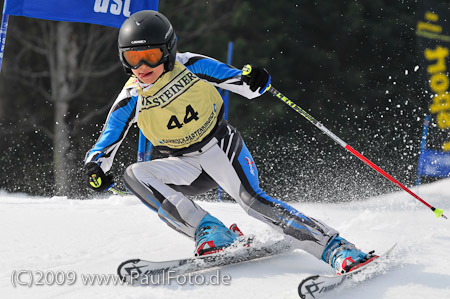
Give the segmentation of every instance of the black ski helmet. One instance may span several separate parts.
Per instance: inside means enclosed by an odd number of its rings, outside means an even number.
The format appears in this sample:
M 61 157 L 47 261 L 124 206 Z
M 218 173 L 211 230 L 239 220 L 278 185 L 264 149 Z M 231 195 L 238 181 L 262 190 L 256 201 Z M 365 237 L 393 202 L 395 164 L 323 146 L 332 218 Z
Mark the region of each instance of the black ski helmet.
M 156 11 L 150 10 L 142 10 L 131 15 L 121 26 L 118 37 L 118 46 L 120 59 L 127 73 L 131 73 L 131 69 L 124 60 L 123 53 L 128 50 L 142 50 L 146 48 L 159 47 L 163 50 L 164 55 L 161 61 L 164 65 L 164 68 L 167 72 L 173 70 L 175 62 L 177 49 L 177 38 L 172 26 L 168 19 L 162 14 Z

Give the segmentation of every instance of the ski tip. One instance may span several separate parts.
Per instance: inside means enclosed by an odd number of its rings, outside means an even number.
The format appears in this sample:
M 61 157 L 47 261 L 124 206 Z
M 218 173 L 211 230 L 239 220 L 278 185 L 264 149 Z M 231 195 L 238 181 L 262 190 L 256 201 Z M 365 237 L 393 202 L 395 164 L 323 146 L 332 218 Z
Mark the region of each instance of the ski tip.
M 132 259 L 125 261 L 120 264 L 117 269 L 117 273 L 120 278 L 123 279 L 124 279 L 124 277 L 122 273 L 122 270 L 125 265 L 130 264 L 128 263 L 135 264 L 137 263 L 141 260 L 139 259 Z
M 314 275 L 310 277 L 309 277 L 301 282 L 298 287 L 298 293 L 300 297 L 300 298 L 305 299 L 307 298 L 307 294 L 309 294 L 313 297 L 311 298 L 315 298 L 313 294 L 315 291 L 316 293 L 315 287 L 318 285 L 313 282 L 321 276 L 317 275 Z M 311 290 L 311 286 L 305 286 L 307 282 L 311 282 L 314 289 L 315 290 Z

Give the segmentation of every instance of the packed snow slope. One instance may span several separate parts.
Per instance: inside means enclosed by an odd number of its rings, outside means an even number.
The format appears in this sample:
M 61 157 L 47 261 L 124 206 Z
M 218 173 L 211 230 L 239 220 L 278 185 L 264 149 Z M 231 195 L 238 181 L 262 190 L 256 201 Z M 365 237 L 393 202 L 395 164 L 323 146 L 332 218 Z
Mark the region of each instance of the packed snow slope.
M 134 258 L 161 260 L 192 256 L 194 247 L 191 240 L 171 230 L 151 211 L 132 196 L 112 196 L 106 199 L 92 200 L 70 200 L 63 198 L 39 198 L 0 192 L 0 298 L 7 298 L 174 298 L 298 298 L 297 287 L 301 279 L 309 275 L 334 272 L 326 264 L 300 250 L 274 257 L 222 268 L 218 274 L 216 270 L 204 272 L 196 283 L 215 275 L 224 280 L 227 285 L 208 285 L 184 284 L 173 281 L 169 284 L 136 287 L 123 285 L 91 285 L 82 281 L 82 275 L 114 274 L 118 265 L 124 260 Z M 389 273 L 357 285 L 348 286 L 335 292 L 330 298 L 403 299 L 450 298 L 450 220 L 437 219 L 430 210 L 402 190 L 394 193 L 359 202 L 339 204 L 298 203 L 293 205 L 307 215 L 320 219 L 340 231 L 342 236 L 354 242 L 357 246 L 366 251 L 374 249 L 379 253 L 398 243 Z M 255 234 L 263 238 L 279 238 L 278 234 L 262 223 L 249 217 L 236 203 L 197 202 L 203 207 L 222 220 L 227 226 L 236 221 L 245 234 Z M 450 217 L 450 180 L 447 179 L 412 189 L 433 206 L 440 208 Z M 52 275 L 59 275 L 59 281 L 49 285 L 52 281 Z M 32 287 L 19 285 L 31 282 L 30 277 L 34 279 Z M 69 282 L 75 273 L 77 280 Z

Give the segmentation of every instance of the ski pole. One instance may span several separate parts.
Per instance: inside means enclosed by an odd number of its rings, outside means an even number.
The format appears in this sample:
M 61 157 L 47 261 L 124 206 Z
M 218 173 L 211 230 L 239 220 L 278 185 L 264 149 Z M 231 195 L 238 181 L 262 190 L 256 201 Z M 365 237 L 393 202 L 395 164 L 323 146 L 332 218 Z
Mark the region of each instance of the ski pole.
M 275 96 L 297 112 L 318 128 L 324 133 L 330 137 L 336 142 L 368 165 L 386 178 L 400 187 L 433 211 L 437 218 L 442 217 L 447 220 L 447 217 L 443 213 L 443 209 L 438 209 L 432 206 L 425 201 L 397 180 L 383 170 L 350 146 L 324 126 L 308 113 L 285 96 L 274 88 L 270 86 L 269 89 L 270 93 Z
M 114 194 L 121 195 L 127 195 L 127 192 L 123 191 L 122 190 L 111 187 L 107 190 L 113 192 Z

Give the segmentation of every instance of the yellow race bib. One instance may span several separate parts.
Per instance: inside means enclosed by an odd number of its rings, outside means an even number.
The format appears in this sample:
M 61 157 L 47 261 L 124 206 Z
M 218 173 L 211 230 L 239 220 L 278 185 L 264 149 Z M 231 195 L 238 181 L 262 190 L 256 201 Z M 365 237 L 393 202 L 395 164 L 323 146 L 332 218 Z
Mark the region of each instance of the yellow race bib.
M 220 95 L 214 86 L 201 80 L 181 64 L 177 62 L 173 70 L 164 74 L 147 90 L 138 89 L 139 96 L 138 103 L 139 114 L 137 123 L 144 135 L 156 146 L 163 146 L 175 149 L 180 149 L 188 147 L 200 141 L 211 132 L 217 122 L 219 112 L 223 105 L 223 101 Z

